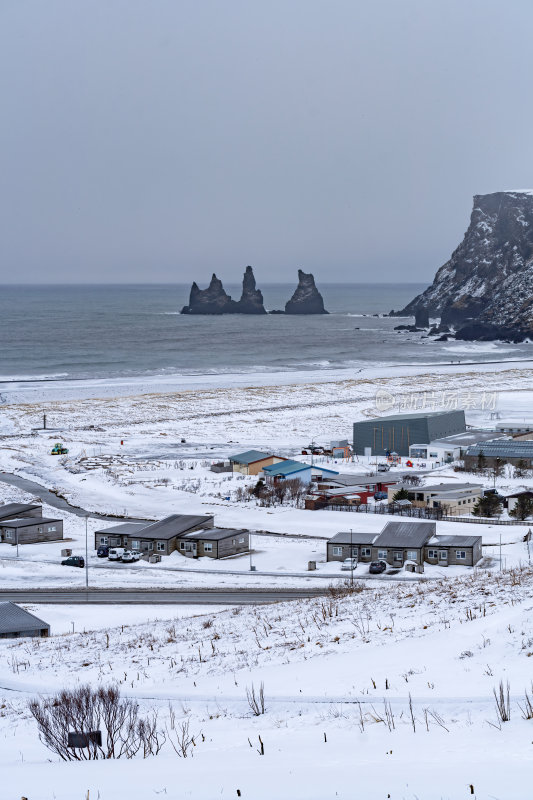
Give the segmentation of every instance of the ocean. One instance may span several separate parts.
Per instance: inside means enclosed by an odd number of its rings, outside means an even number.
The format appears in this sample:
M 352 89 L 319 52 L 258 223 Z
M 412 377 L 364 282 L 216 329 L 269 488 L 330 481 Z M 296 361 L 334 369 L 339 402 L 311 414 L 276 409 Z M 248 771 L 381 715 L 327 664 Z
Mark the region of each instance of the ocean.
M 156 376 L 264 372 L 318 371 L 363 365 L 439 363 L 523 359 L 532 356 L 531 345 L 484 343 L 437 342 L 420 334 L 403 334 L 392 329 L 404 320 L 374 316 L 401 308 L 426 286 L 421 284 L 319 284 L 329 316 L 181 316 L 178 311 L 187 303 L 190 285 L 126 285 L 4 286 L 0 293 L 0 382 Z M 294 284 L 261 285 L 267 309 L 283 308 L 295 288 Z M 240 297 L 240 285 L 225 287 L 234 298 Z

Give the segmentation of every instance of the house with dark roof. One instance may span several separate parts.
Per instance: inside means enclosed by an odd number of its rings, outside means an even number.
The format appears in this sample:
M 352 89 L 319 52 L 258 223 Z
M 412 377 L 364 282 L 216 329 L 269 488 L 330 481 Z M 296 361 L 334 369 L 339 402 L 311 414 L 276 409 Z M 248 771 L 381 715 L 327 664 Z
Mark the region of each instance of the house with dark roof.
M 12 518 L 0 520 L 0 542 L 16 545 L 21 544 L 29 544 L 55 541 L 63 539 L 63 520 L 55 518 L 48 518 L 28 516 L 29 517 Z
M 482 443 L 476 444 L 468 448 L 464 457 L 464 466 L 467 471 L 473 468 L 477 468 L 481 454 L 486 467 L 493 467 L 498 463 L 500 464 L 507 463 L 515 465 L 523 464 L 528 468 L 533 468 L 533 440 L 503 439 L 495 439 Z
M 50 625 L 14 603 L 7 601 L 0 601 L 0 639 L 7 638 L 32 637 L 47 637 L 50 633 Z
M 173 514 L 157 522 L 135 523 L 126 523 L 95 531 L 95 548 L 104 545 L 135 550 L 147 555 L 155 554 L 168 555 L 178 548 L 178 541 L 188 533 L 214 527 L 214 515 L 193 515 Z
M 327 561 L 341 561 L 351 556 L 362 562 L 377 561 L 384 561 L 391 567 L 402 568 L 408 561 L 421 566 L 424 562 L 441 566 L 457 565 L 474 566 L 482 559 L 482 540 L 480 536 L 437 536 L 435 522 L 392 521 L 387 523 L 380 533 L 364 533 L 353 531 L 339 533 L 327 541 Z
M 276 456 L 272 454 L 256 450 L 251 450 L 231 456 L 229 461 L 233 471 L 244 475 L 257 475 L 262 471 L 263 467 L 275 464 L 285 460 L 283 457 Z
M 262 471 L 262 475 L 275 481 L 289 479 L 297 479 L 304 484 L 308 484 L 312 481 L 327 476 L 334 476 L 338 474 L 336 471 L 327 469 L 317 465 L 310 465 L 302 462 L 286 459 L 283 462 L 264 467 Z
M 249 531 L 245 529 L 233 529 L 211 528 L 188 533 L 181 537 L 179 543 L 179 552 L 186 557 L 195 558 L 199 557 L 224 558 L 248 552 L 249 548 Z

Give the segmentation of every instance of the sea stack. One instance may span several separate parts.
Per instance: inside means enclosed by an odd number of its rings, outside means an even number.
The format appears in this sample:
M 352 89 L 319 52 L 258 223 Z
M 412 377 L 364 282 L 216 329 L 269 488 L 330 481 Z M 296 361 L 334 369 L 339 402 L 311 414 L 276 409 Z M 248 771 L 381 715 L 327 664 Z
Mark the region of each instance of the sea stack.
M 235 313 L 250 314 L 267 314 L 263 302 L 263 297 L 261 291 L 256 288 L 256 282 L 252 266 L 247 266 L 243 278 L 242 294 L 240 299 L 236 304 Z
M 533 338 L 533 190 L 514 190 L 475 196 L 469 226 L 463 240 L 446 263 L 437 271 L 433 283 L 396 315 L 413 315 L 423 307 L 427 308 L 430 316 L 441 316 L 441 325 L 453 325 L 458 329 L 455 338 L 473 340 L 505 339 L 517 342 Z
M 285 304 L 285 314 L 328 314 L 324 307 L 323 299 L 315 284 L 314 277 L 311 273 L 305 273 L 299 268 L 298 273 L 299 283 L 294 293 L 289 301 Z
M 231 313 L 236 304 L 225 291 L 221 282 L 214 272 L 210 283 L 207 289 L 201 291 L 195 281 L 192 285 L 190 293 L 189 304 L 183 307 L 181 313 L 184 314 L 199 314 L 218 315 L 226 313 Z

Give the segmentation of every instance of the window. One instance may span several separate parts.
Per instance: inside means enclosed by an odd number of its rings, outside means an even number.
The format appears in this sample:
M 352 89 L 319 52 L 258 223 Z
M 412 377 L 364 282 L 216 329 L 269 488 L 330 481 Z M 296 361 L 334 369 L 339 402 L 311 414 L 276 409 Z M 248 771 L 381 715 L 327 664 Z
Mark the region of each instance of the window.
M 204 542 L 203 545 L 204 552 L 212 552 L 213 548 L 212 543 L 208 542 Z
M 39 527 L 38 528 L 38 533 L 43 533 L 43 527 L 41 526 Z
M 358 547 L 352 547 L 351 550 L 351 557 L 353 558 L 357 558 L 358 556 Z
M 369 547 L 365 547 L 361 548 L 361 556 L 364 557 L 370 557 L 371 555 L 371 548 Z
M 239 539 L 239 543 L 241 544 L 245 542 L 245 538 L 244 537 L 240 537 Z
M 440 550 L 439 553 L 439 560 L 447 560 L 448 558 L 448 552 L 445 550 Z
M 378 550 L 378 559 L 386 559 L 387 557 L 387 550 Z
M 236 543 L 236 539 L 232 539 L 232 544 L 235 545 Z
M 120 538 L 116 537 L 110 537 L 109 542 L 110 546 L 120 546 Z
M 100 536 L 99 543 L 100 541 L 100 545 L 105 546 L 109 545 L 108 544 L 108 537 L 104 536 Z
M 132 540 L 131 543 L 131 548 L 134 550 L 139 550 L 140 548 L 140 541 L 138 540 Z
M 47 530 L 49 531 L 47 532 L 52 532 L 56 531 L 56 526 L 48 526 Z
M 418 554 L 416 550 L 408 550 L 407 553 L 407 559 L 410 560 L 416 561 L 418 556 Z
M 437 551 L 438 550 L 430 549 L 428 551 L 428 558 L 433 559 L 437 559 L 438 556 Z
M 393 556 L 393 560 L 396 562 L 400 562 L 400 564 L 403 560 L 403 551 L 395 551 Z
M 185 543 L 184 541 L 180 541 L 180 550 L 185 550 Z
M 340 546 L 333 546 L 332 550 L 332 554 L 337 556 L 341 556 L 343 551 L 343 548 Z
M 157 544 L 157 551 L 160 552 L 164 552 L 166 548 L 165 547 L 165 542 L 158 541 Z
M 456 558 L 459 560 L 465 560 L 466 558 L 466 551 L 458 551 L 460 550 L 456 551 Z
M 11 530 L 7 530 L 6 533 L 6 538 L 12 540 L 14 537 L 14 532 Z

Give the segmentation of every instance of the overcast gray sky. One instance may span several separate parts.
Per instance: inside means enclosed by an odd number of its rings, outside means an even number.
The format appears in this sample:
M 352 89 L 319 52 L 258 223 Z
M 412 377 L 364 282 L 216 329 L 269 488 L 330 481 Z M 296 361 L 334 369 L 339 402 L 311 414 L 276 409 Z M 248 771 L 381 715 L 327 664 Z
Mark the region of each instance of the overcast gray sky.
M 437 267 L 447 259 L 467 228 L 473 194 L 533 186 L 533 104 L 530 99 L 533 70 L 533 2 L 525 0 L 215 0 L 2 0 L 0 7 L 0 282 L 134 282 L 207 280 L 213 270 L 228 282 L 240 279 L 245 264 L 254 264 L 258 281 L 294 281 L 297 266 L 314 272 L 320 283 L 339 281 L 431 280 Z

